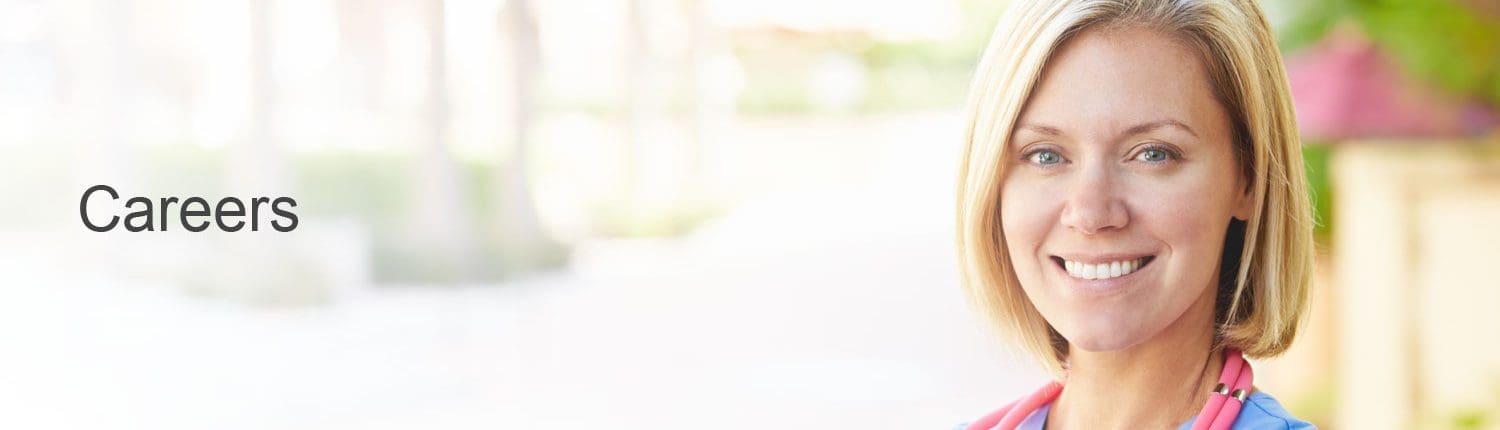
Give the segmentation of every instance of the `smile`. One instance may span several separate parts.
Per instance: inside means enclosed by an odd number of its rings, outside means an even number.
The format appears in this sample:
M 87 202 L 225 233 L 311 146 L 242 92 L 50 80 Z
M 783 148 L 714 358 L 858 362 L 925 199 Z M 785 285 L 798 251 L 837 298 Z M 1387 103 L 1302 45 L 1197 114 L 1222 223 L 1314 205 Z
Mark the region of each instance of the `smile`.
M 1069 277 L 1088 280 L 1099 280 L 1115 278 L 1125 276 L 1143 268 L 1154 260 L 1154 256 L 1147 256 L 1139 258 L 1099 263 L 1087 263 L 1068 260 L 1055 256 L 1051 259 L 1064 268 Z

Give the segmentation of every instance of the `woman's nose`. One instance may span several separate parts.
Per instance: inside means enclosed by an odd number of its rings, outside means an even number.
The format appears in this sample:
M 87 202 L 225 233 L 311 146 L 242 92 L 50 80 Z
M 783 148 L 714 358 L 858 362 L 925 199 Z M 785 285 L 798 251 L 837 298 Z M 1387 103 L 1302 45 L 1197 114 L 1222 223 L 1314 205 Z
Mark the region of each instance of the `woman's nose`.
M 1125 205 L 1119 193 L 1121 188 L 1117 180 L 1111 177 L 1107 166 L 1089 166 L 1079 171 L 1068 191 L 1061 221 L 1069 228 L 1085 234 L 1093 234 L 1122 228 L 1128 223 L 1129 219 Z

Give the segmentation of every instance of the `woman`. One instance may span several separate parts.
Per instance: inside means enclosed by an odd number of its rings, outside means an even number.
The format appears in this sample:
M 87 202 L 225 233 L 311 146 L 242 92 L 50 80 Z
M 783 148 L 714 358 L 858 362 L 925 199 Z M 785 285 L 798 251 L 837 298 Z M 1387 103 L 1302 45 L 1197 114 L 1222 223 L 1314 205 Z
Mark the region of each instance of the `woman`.
M 1305 308 L 1311 267 L 1312 220 L 1298 138 L 1284 71 L 1269 25 L 1257 5 L 1248 0 L 1022 0 L 1005 12 L 976 73 L 969 102 L 959 194 L 958 246 L 966 290 L 996 324 L 1055 375 L 1053 383 L 966 426 L 971 429 L 1311 428 L 1310 424 L 1292 417 L 1269 395 L 1253 389 L 1253 372 L 1241 357 L 1271 357 L 1288 349 Z

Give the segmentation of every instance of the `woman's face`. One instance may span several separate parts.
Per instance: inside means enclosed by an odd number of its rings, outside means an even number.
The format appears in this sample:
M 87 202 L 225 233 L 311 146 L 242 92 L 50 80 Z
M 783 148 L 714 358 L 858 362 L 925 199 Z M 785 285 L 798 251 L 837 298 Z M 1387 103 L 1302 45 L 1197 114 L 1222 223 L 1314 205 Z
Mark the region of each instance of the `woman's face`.
M 1025 293 L 1050 324 L 1075 347 L 1091 351 L 1117 351 L 1146 341 L 1186 315 L 1212 315 L 1214 288 L 1225 233 L 1232 216 L 1245 219 L 1251 209 L 1231 146 L 1231 125 L 1224 109 L 1214 98 L 1209 78 L 1195 51 L 1160 33 L 1148 29 L 1123 28 L 1079 33 L 1055 52 L 1019 118 L 1007 150 L 1007 172 L 1002 185 L 1001 216 L 1007 250 Z

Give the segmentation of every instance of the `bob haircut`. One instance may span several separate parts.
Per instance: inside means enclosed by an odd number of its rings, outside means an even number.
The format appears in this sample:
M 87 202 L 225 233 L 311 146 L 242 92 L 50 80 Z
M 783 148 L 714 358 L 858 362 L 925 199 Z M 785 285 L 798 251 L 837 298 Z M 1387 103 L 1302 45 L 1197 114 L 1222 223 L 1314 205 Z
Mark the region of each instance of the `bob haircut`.
M 1086 30 L 1131 27 L 1153 29 L 1183 42 L 1202 57 L 1215 96 L 1231 118 L 1233 152 L 1255 204 L 1249 219 L 1231 221 L 1221 261 L 1214 330 L 1215 348 L 1237 348 L 1250 357 L 1270 357 L 1284 352 L 1295 337 L 1307 301 L 1313 256 L 1312 233 L 1314 222 L 1307 189 L 1299 139 L 1284 68 L 1268 22 L 1253 0 L 1022 0 L 1010 6 L 1000 20 L 974 76 L 965 113 L 964 149 L 959 175 L 957 214 L 957 249 L 964 288 L 975 305 L 1010 338 L 1057 375 L 1066 369 L 1068 343 L 1049 325 L 1021 289 L 1007 252 L 1000 219 L 1000 189 L 1005 176 L 1008 143 L 1016 121 L 1053 51 L 1071 37 Z

